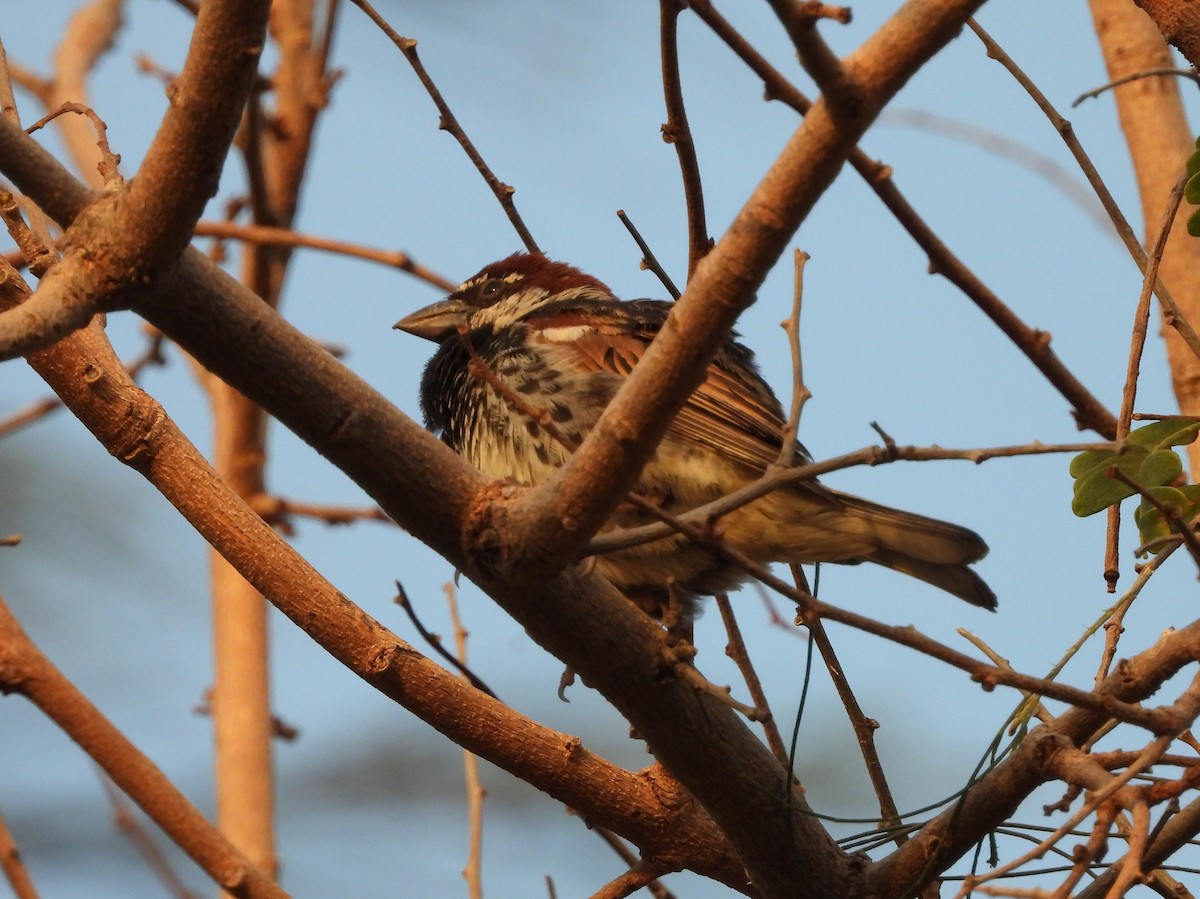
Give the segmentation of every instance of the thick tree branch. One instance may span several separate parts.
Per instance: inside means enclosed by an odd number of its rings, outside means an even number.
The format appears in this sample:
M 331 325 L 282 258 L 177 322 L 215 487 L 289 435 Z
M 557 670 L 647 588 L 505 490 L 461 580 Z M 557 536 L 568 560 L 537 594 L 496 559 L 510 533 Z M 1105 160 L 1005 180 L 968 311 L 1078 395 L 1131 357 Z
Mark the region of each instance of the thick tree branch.
M 183 70 L 173 84 L 168 110 L 135 180 L 126 191 L 102 194 L 86 212 L 75 215 L 65 235 L 63 260 L 40 285 L 33 303 L 0 315 L 0 357 L 10 358 L 53 343 L 65 334 L 84 326 L 95 312 L 121 305 L 122 291 L 144 282 L 179 255 L 191 239 L 193 228 L 210 197 L 215 193 L 227 150 L 241 116 L 242 107 L 254 75 L 265 32 L 268 0 L 214 0 L 201 10 Z M 0 149 L 0 167 L 8 172 L 11 159 Z M 29 318 L 35 311 L 42 321 Z
M 844 857 L 796 795 L 780 809 L 789 783 L 782 769 L 734 712 L 672 675 L 659 629 L 597 577 L 580 578 L 568 572 L 533 586 L 515 586 L 483 573 L 470 549 L 499 535 L 467 530 L 500 496 L 477 472 L 198 252 L 190 249 L 159 281 L 134 297 L 134 309 L 155 323 L 210 370 L 267 409 L 361 485 L 394 520 L 451 561 L 501 603 L 535 639 L 605 694 L 650 744 L 658 757 L 715 817 L 725 834 L 740 834 L 742 858 L 763 894 L 795 896 L 796 883 L 835 884 L 845 881 Z M 380 656 L 380 643 L 363 633 L 352 658 L 332 645 L 346 623 L 313 618 L 311 607 L 289 607 L 285 598 L 297 595 L 286 571 L 271 571 L 273 555 L 242 555 L 241 545 L 202 531 L 256 587 L 343 661 L 363 669 L 362 655 Z M 70 221 L 70 210 L 86 200 L 85 188 L 62 191 L 61 167 L 35 145 L 6 173 L 56 219 Z M 8 143 L 33 142 L 0 120 L 0 160 Z M 41 168 L 56 191 L 41 196 Z M 412 680 L 398 677 L 397 692 L 411 689 Z M 406 656 L 403 652 L 380 664 L 386 670 Z M 487 746 L 471 749 L 488 758 Z M 449 701 L 439 709 L 460 707 Z
M 15 692 L 27 697 L 88 753 L 121 788 L 227 893 L 247 899 L 287 899 L 287 893 L 236 850 L 138 749 L 36 648 L 5 605 L 0 601 L 0 690 L 5 693 Z
M 1200 11 L 1195 4 L 1186 0 L 1134 0 L 1148 14 L 1168 43 L 1176 47 L 1193 66 L 1200 66 Z
M 34 356 L 31 363 L 112 454 L 142 473 L 239 572 L 337 659 L 369 683 L 461 745 L 560 799 L 594 822 L 617 831 L 649 852 L 675 857 L 682 864 L 735 886 L 741 869 L 710 820 L 690 802 L 664 803 L 664 794 L 644 776 L 621 771 L 579 745 L 575 738 L 543 728 L 446 672 L 365 614 L 316 572 L 220 479 L 159 406 L 128 379 L 100 330 L 89 328 Z

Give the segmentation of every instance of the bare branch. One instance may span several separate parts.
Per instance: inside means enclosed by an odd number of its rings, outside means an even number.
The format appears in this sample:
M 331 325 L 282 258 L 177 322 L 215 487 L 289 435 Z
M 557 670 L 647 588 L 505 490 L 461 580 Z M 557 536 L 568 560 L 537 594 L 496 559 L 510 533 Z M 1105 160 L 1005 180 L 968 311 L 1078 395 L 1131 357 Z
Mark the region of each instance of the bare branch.
M 249 899 L 286 899 L 288 894 L 236 850 L 171 783 L 156 766 L 107 720 L 29 640 L 5 604 L 0 600 L 0 675 L 4 691 L 22 694 L 67 733 L 106 773 L 129 796 L 226 892 Z
M 517 211 L 512 198 L 515 188 L 500 181 L 485 163 L 481 155 L 460 125 L 418 57 L 416 40 L 399 35 L 373 7 L 367 0 L 351 0 L 379 27 L 403 54 L 430 96 L 438 110 L 440 117 L 439 128 L 447 131 L 457 140 L 498 200 L 527 250 L 537 252 L 539 247 Z
M 688 277 L 690 278 L 699 262 L 712 246 L 706 223 L 702 183 L 693 139 L 687 118 L 680 76 L 677 41 L 678 16 L 686 4 L 680 0 L 660 0 L 660 35 L 663 87 L 668 121 L 662 127 L 663 140 L 675 147 L 682 177 L 687 214 L 688 252 Z
M 38 892 L 21 857 L 19 849 L 8 828 L 3 816 L 0 816 L 0 868 L 13 891 L 15 899 L 38 899 Z
M 453 291 L 458 285 L 449 279 L 436 273 L 414 261 L 410 255 L 402 251 L 383 250 L 338 240 L 300 233 L 289 229 L 260 225 L 240 225 L 232 222 L 202 221 L 197 224 L 195 231 L 197 235 L 239 240 L 251 243 L 285 247 L 304 247 L 363 259 L 401 270 L 447 292 Z
M 1093 429 L 1106 438 L 1113 439 L 1116 428 L 1115 416 L 1083 386 L 1050 348 L 1050 337 L 1046 332 L 1030 327 L 1013 313 L 941 240 L 908 202 L 892 180 L 890 167 L 872 159 L 858 147 L 849 154 L 849 162 L 929 257 L 931 273 L 940 274 L 961 290 L 1034 364 L 1071 405 L 1080 427 Z M 765 83 L 768 99 L 777 99 L 806 116 L 813 104 L 785 78 L 712 7 L 710 0 L 693 0 L 688 4 Z

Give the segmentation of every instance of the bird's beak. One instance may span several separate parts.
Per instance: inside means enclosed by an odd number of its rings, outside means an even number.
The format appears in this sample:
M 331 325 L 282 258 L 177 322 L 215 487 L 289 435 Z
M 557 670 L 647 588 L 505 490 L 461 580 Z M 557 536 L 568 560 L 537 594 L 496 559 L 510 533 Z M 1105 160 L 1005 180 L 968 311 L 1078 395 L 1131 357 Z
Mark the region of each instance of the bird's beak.
M 397 322 L 394 328 L 431 341 L 440 342 L 455 333 L 461 324 L 466 323 L 473 307 L 457 299 L 451 298 L 431 304 L 412 313 Z

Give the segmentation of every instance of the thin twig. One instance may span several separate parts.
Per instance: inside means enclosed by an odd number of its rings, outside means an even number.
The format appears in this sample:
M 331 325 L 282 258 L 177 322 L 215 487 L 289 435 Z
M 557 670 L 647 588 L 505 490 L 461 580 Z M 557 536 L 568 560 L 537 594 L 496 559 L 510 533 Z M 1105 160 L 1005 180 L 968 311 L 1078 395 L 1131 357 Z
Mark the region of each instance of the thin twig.
M 129 839 L 137 853 L 162 884 L 169 894 L 180 899 L 198 899 L 197 895 L 187 888 L 166 857 L 136 818 L 132 805 L 124 795 L 102 771 L 98 769 L 97 773 L 112 811 L 114 824 L 118 830 Z
M 638 860 L 622 874 L 591 895 L 590 899 L 624 899 L 641 889 L 651 887 L 663 873 L 668 873 L 672 870 L 661 864 Z
M 420 60 L 416 49 L 418 41 L 399 35 L 367 0 L 350 0 L 357 6 L 376 24 L 403 54 L 436 106 L 440 115 L 439 128 L 447 131 L 457 140 L 498 200 L 527 250 L 531 252 L 539 252 L 539 247 L 517 211 L 512 198 L 515 190 L 512 186 L 500 181 L 489 168 L 476 148 L 464 131 Z
M 1148 256 L 1090 159 L 1075 136 L 1072 125 L 1060 114 L 1026 74 L 984 29 L 972 18 L 966 21 L 986 47 L 988 56 L 996 60 L 1016 79 L 1046 116 L 1069 149 L 1109 215 L 1119 236 L 1142 273 L 1146 274 L 1150 264 Z M 1162 282 L 1156 276 L 1153 280 L 1155 294 L 1162 305 L 1164 322 L 1175 329 L 1196 356 L 1200 358 L 1200 338 L 1186 318 Z
M 1144 270 L 1143 284 L 1136 307 L 1121 406 L 1118 418 L 1116 440 L 1123 441 L 1129 434 L 1136 397 L 1141 360 L 1148 333 L 1151 295 L 1174 219 L 1178 211 L 1188 174 L 1183 172 L 1168 198 L 1162 224 Z M 1109 507 L 1107 518 L 1104 576 L 1110 593 L 1114 593 L 1119 575 L 1119 557 L 1118 552 L 1120 520 L 1119 511 L 1120 503 Z M 1193 558 L 1200 559 L 1189 545 Z
M 802 305 L 804 267 L 810 256 L 797 248 L 794 253 L 794 288 L 791 316 L 780 324 L 787 335 L 791 353 L 793 378 L 790 410 L 782 435 L 782 446 L 775 464 L 785 467 L 793 465 L 795 461 L 799 426 L 803 407 L 812 394 L 804 382 L 799 324 Z
M 680 520 L 691 523 L 712 523 L 733 511 L 787 485 L 812 479 L 828 473 L 862 465 L 874 466 L 900 461 L 964 460 L 979 464 L 991 459 L 1055 453 L 1077 453 L 1092 449 L 1115 449 L 1115 443 L 1044 444 L 1034 442 L 1026 445 L 962 450 L 938 447 L 894 446 L 869 446 L 837 457 L 784 469 L 767 470 L 759 479 L 720 498 L 677 516 Z M 599 555 L 643 544 L 670 535 L 672 528 L 663 524 L 650 524 L 639 527 L 620 529 L 596 536 L 585 548 L 584 555 Z
M 468 896 L 472 899 L 482 899 L 482 849 L 483 803 L 486 793 L 480 782 L 478 760 L 476 756 L 468 750 L 464 750 L 464 771 L 468 808 L 469 836 L 468 861 L 463 873 L 468 885 Z M 448 582 L 444 587 L 455 638 L 456 656 L 465 670 L 468 663 L 467 652 L 467 632 L 463 626 L 459 613 L 454 585 Z
M 1155 77 L 1181 77 L 1192 81 L 1200 86 L 1200 75 L 1195 68 L 1184 69 L 1174 68 L 1154 68 L 1132 73 L 1080 94 L 1072 103 L 1072 108 L 1078 107 L 1086 100 L 1096 98 L 1108 91 L 1125 84 L 1138 80 Z
M 597 827 L 593 829 L 627 865 L 631 869 L 644 862 L 633 853 L 621 838 L 606 828 Z M 649 890 L 654 899 L 675 899 L 674 894 L 663 885 L 657 878 L 645 884 L 645 888 Z M 672 869 L 665 866 L 659 869 L 659 875 L 670 873 Z
M 678 15 L 686 4 L 680 0 L 660 0 L 660 37 L 663 87 L 667 116 L 667 121 L 662 128 L 662 139 L 675 147 L 682 177 L 687 216 L 688 246 L 688 275 L 689 279 L 702 258 L 711 248 L 712 242 L 707 230 L 702 183 L 695 146 L 687 118 L 680 76 L 677 40 Z
M 722 593 L 715 595 L 715 601 L 723 621 L 728 638 L 726 653 L 736 664 L 745 681 L 752 699 L 760 713 L 758 719 L 764 730 L 768 746 L 782 766 L 787 770 L 789 763 L 789 755 L 780 733 L 759 678 L 751 660 L 727 594 Z
M 965 628 L 959 627 L 956 632 L 983 652 L 992 663 L 1005 668 L 1012 669 L 1010 661 L 993 649 L 981 638 Z M 1034 709 L 1034 713 L 1042 723 L 1049 723 L 1054 718 L 1039 701 Z M 1022 690 L 1022 695 L 1027 699 L 1032 699 L 1034 695 Z
M 802 612 L 800 616 L 822 658 L 855 733 L 867 772 L 878 800 L 881 814 L 880 828 L 891 832 L 897 845 L 903 845 L 908 839 L 907 831 L 902 827 L 902 820 L 886 778 L 882 763 L 875 747 L 874 734 L 880 725 L 864 713 L 855 696 L 822 622 L 818 616 Z M 791 565 L 792 571 L 798 587 L 807 584 L 798 565 Z
M 851 19 L 849 8 L 830 7 L 820 3 L 805 3 L 792 0 L 767 0 L 796 49 L 800 63 L 816 84 L 836 112 L 853 116 L 859 105 L 858 87 L 837 56 L 817 31 L 817 22 L 826 17 L 845 24 Z
M 637 244 L 643 255 L 641 261 L 641 267 L 654 273 L 673 299 L 677 300 L 681 294 L 644 239 L 624 210 L 618 210 L 617 215 Z
M 1190 523 L 1182 518 L 1178 511 L 1159 500 L 1150 490 L 1114 466 L 1108 473 L 1109 477 L 1122 483 L 1134 490 L 1147 502 L 1155 508 L 1172 527 L 1173 532 L 1177 533 L 1196 563 L 1200 568 L 1200 540 Z
M 875 160 L 858 147 L 848 157 L 849 162 L 929 258 L 929 272 L 942 275 L 974 303 L 1025 355 L 1070 404 L 1080 427 L 1092 429 L 1111 440 L 1115 433 L 1115 417 L 1074 375 L 1051 349 L 1049 335 L 1026 324 L 959 259 L 915 210 L 892 180 L 890 167 Z M 805 116 L 813 103 L 777 70 L 725 19 L 714 9 L 710 0 L 691 0 L 689 6 L 766 85 L 766 98 L 780 101 Z
M 39 894 L 22 859 L 19 849 L 2 815 L 0 815 L 0 868 L 13 891 L 14 899 L 38 899 Z
M 82 103 L 70 101 L 64 103 L 57 109 L 52 111 L 25 129 L 27 134 L 33 134 L 58 117 L 67 113 L 82 114 L 91 121 L 96 133 L 96 143 L 101 155 L 97 168 L 106 187 L 118 187 L 124 182 L 119 170 L 120 156 L 112 151 L 107 139 L 107 125 L 92 108 Z
M 389 251 L 338 240 L 299 233 L 290 229 L 259 225 L 241 225 L 233 222 L 207 220 L 197 223 L 196 235 L 236 240 L 263 245 L 290 247 L 304 247 L 371 261 L 403 271 L 447 292 L 453 291 L 457 286 L 455 282 L 415 262 L 410 255 L 402 251 Z
M 426 629 L 413 608 L 401 583 L 396 580 L 397 595 L 393 601 L 403 609 L 420 635 L 444 660 L 458 671 L 474 687 L 495 699 L 499 699 L 496 695 L 485 683 L 443 646 L 439 637 Z
M 338 526 L 363 521 L 375 521 L 388 524 L 395 524 L 378 506 L 351 507 L 295 501 L 269 494 L 260 494 L 247 498 L 247 502 L 256 512 L 273 525 L 287 527 L 289 516 L 299 516 L 315 519 L 331 526 Z

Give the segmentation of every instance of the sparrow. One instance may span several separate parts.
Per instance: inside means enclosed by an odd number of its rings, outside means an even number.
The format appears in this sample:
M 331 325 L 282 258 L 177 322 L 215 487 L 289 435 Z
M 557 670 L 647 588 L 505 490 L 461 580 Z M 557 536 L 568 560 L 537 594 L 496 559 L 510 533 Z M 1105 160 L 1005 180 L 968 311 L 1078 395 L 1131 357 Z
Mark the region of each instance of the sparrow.
M 487 476 L 534 486 L 546 481 L 584 439 L 666 321 L 672 303 L 654 300 L 621 301 L 597 278 L 537 253 L 518 253 L 484 267 L 446 299 L 417 310 L 396 323 L 395 328 L 439 344 L 421 379 L 420 404 L 427 427 Z M 720 518 L 717 532 L 729 546 L 758 563 L 875 563 L 925 581 L 977 606 L 994 610 L 997 597 L 969 565 L 985 556 L 988 547 L 976 533 L 956 525 L 888 507 L 805 480 L 782 487 Z M 759 373 L 754 355 L 732 334 L 709 365 L 704 383 L 687 399 L 641 474 L 633 491 L 670 514 L 681 515 L 757 480 L 780 456 L 786 423 L 781 404 Z M 699 596 L 731 591 L 747 579 L 746 573 L 704 546 L 678 533 L 642 545 L 593 557 L 596 570 L 643 609 L 663 611 L 669 598 L 694 610 Z M 600 532 L 638 526 L 657 520 L 644 507 L 621 503 Z M 483 360 L 494 376 L 494 384 L 469 369 L 473 356 Z M 796 463 L 810 460 L 797 444 Z M 537 422 L 552 421 L 556 436 Z

